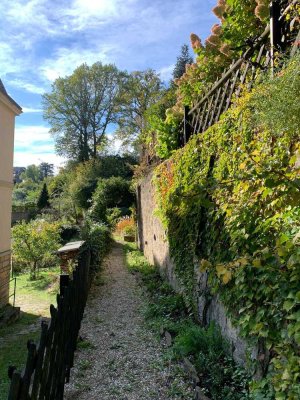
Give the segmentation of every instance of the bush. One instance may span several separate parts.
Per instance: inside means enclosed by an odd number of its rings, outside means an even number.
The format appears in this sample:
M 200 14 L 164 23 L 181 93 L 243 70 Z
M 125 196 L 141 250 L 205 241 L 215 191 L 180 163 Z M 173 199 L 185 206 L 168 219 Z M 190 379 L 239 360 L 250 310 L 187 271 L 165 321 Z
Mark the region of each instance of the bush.
M 136 234 L 136 224 L 133 218 L 129 218 L 127 217 L 120 219 L 116 225 L 116 229 L 115 230 L 117 234 L 122 235 L 126 235 L 135 236 Z
M 80 230 L 78 226 L 74 225 L 63 225 L 61 229 L 60 236 L 63 242 L 68 242 L 75 237 L 76 237 L 80 234 Z
M 86 219 L 81 234 L 82 239 L 86 241 L 91 251 L 91 274 L 93 275 L 100 267 L 104 258 L 110 250 L 111 237 L 111 233 L 109 227 L 102 223 L 93 223 L 90 219 Z
M 191 357 L 196 367 L 198 373 L 202 378 L 201 383 L 204 387 L 206 393 L 216 400 L 221 400 L 248 399 L 248 382 L 250 378 L 243 369 L 238 367 L 234 362 L 232 358 L 228 356 L 229 350 L 228 343 L 224 341 L 219 328 L 214 324 L 210 324 L 206 329 L 195 324 L 191 324 L 186 326 L 184 330 L 179 333 L 175 340 L 173 351 L 176 357 Z
M 92 198 L 92 205 L 89 212 L 90 216 L 94 221 L 98 222 L 102 222 L 109 223 L 109 217 L 107 213 L 108 209 L 116 208 L 116 207 L 126 212 L 125 208 L 129 214 L 129 207 L 131 207 L 134 201 L 134 195 L 130 189 L 130 181 L 120 177 L 112 177 L 108 179 L 99 179 L 97 187 Z

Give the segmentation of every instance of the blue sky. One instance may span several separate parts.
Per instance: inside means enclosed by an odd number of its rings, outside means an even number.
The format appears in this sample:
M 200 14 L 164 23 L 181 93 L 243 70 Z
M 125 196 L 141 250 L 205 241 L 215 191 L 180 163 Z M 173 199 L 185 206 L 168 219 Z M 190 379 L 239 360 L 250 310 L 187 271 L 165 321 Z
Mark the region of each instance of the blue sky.
M 162 79 L 167 81 L 170 77 L 182 44 L 189 43 L 189 34 L 194 32 L 204 39 L 209 35 L 210 28 L 216 20 L 210 9 L 216 4 L 216 0 L 72 0 L 1 0 L 0 5 L 1 26 L 0 37 L 0 76 L 8 92 L 23 108 L 23 114 L 16 119 L 15 143 L 15 156 L 14 165 L 23 166 L 44 161 L 60 165 L 64 160 L 54 154 L 54 144 L 49 132 L 49 128 L 42 117 L 41 104 L 41 94 L 51 91 L 51 84 L 57 77 L 69 75 L 79 65 L 83 63 L 91 64 L 97 61 L 104 63 L 114 63 L 118 68 L 130 71 L 152 68 L 161 74 Z

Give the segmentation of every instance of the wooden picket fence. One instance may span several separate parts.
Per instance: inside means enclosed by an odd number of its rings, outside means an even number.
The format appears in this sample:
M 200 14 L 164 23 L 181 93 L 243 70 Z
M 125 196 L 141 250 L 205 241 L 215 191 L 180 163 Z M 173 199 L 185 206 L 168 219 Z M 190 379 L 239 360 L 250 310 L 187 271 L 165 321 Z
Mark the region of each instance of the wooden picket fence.
M 252 43 L 238 60 L 232 62 L 230 66 L 215 83 L 207 87 L 207 94 L 205 95 L 190 108 L 185 106 L 184 113 L 184 118 L 181 131 L 179 137 L 179 146 L 182 147 L 187 143 L 191 135 L 203 132 L 212 125 L 219 121 L 221 115 L 229 108 L 232 103 L 233 98 L 239 97 L 241 93 L 242 87 L 246 85 L 250 89 L 257 77 L 259 71 L 272 71 L 274 67 L 275 56 L 277 51 L 282 53 L 291 48 L 294 53 L 299 45 L 299 34 L 295 27 L 298 22 L 296 17 L 287 21 L 286 16 L 289 12 L 292 6 L 300 2 L 299 0 L 289 1 L 278 1 L 270 2 L 270 23 L 266 28 L 262 35 L 255 39 Z
M 78 334 L 87 298 L 90 281 L 89 277 L 90 257 L 90 252 L 87 248 L 78 256 L 78 264 L 71 276 L 67 275 L 61 275 L 60 284 L 60 293 L 57 297 L 57 307 L 50 306 L 51 319 L 49 323 L 42 322 L 40 339 L 37 346 L 32 340 L 27 343 L 28 352 L 25 370 L 21 373 L 14 367 L 9 367 L 9 375 L 11 382 L 8 396 L 8 400 L 59 400 L 63 399 L 65 382 L 69 382 L 70 370 L 73 365 L 74 354 L 76 347 Z

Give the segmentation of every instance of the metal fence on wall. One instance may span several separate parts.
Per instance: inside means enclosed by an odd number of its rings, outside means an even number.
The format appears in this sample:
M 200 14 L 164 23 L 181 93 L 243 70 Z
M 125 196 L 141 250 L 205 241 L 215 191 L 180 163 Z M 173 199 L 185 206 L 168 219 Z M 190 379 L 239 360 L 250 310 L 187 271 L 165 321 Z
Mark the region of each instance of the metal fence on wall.
M 287 16 L 292 6 L 298 4 L 300 0 L 295 0 L 291 2 L 281 1 L 272 1 L 270 4 L 270 23 L 262 34 L 252 43 L 238 60 L 232 62 L 230 66 L 216 82 L 207 88 L 207 93 L 197 102 L 190 108 L 185 106 L 184 115 L 183 128 L 180 133 L 179 142 L 181 148 L 187 143 L 191 135 L 203 132 L 212 125 L 219 121 L 221 115 L 231 106 L 233 98 L 240 96 L 243 85 L 247 85 L 248 89 L 252 86 L 257 77 L 258 72 L 263 71 L 273 71 L 277 52 L 283 53 L 290 49 L 293 54 L 299 46 L 299 32 L 294 28 L 297 22 L 297 17 L 287 20 Z

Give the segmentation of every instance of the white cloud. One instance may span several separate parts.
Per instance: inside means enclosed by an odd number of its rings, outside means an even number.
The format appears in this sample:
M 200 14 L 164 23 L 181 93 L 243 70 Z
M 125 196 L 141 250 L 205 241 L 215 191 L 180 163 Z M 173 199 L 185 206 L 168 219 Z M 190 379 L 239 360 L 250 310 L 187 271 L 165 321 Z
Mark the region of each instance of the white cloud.
M 83 50 L 82 48 L 59 48 L 56 52 L 55 56 L 45 61 L 39 69 L 43 77 L 49 81 L 53 81 L 59 77 L 64 77 L 68 75 L 72 74 L 75 68 L 84 63 L 90 65 L 100 60 L 105 63 L 108 62 L 108 53 L 112 51 L 113 48 L 110 46 L 104 46 L 101 48 L 95 48 L 87 49 Z
M 32 154 L 21 152 L 15 152 L 14 155 L 14 166 L 19 166 L 26 167 L 29 165 L 34 164 L 39 165 L 40 163 L 45 162 L 53 164 L 57 167 L 62 167 L 66 161 L 66 160 L 61 157 L 54 154 L 47 153 L 43 154 L 44 153 L 36 154 Z
M 34 146 L 35 142 L 45 142 L 49 143 L 49 141 L 53 141 L 49 132 L 49 128 L 44 126 L 38 126 L 32 125 L 34 126 L 16 126 L 15 131 L 15 147 L 29 147 Z M 53 144 L 52 147 L 53 149 Z
M 44 87 L 36 85 L 32 83 L 23 81 L 22 79 L 12 79 L 8 80 L 9 84 L 17 88 L 26 90 L 28 92 L 36 94 L 44 94 L 46 90 Z
M 43 110 L 39 108 L 23 107 L 22 106 L 23 113 L 41 113 Z
M 95 21 L 104 23 L 106 21 L 118 16 L 118 11 L 123 3 L 119 0 L 102 0 L 98 1 L 92 0 L 75 0 L 72 5 L 69 11 L 66 12 L 66 16 L 72 17 L 67 23 L 75 30 L 81 30 L 91 24 L 97 22 Z
M 14 53 L 12 47 L 7 43 L 2 43 L 4 42 L 0 43 L 0 65 L 1 77 L 2 77 L 8 73 L 15 73 L 20 71 L 21 67 L 14 57 Z
M 15 166 L 27 166 L 31 164 L 39 164 L 42 162 L 46 162 L 51 163 L 57 166 L 61 166 L 67 160 L 55 154 L 54 151 L 54 142 L 49 132 L 49 127 L 35 125 L 37 126 L 17 126 L 15 130 L 15 140 L 14 163 Z
M 54 142 L 49 132 L 49 128 L 42 126 L 17 126 L 15 130 L 15 142 L 14 165 L 19 166 L 26 166 L 33 163 L 38 164 L 43 161 L 52 163 L 59 166 L 65 159 L 55 154 L 54 149 Z
M 46 162 L 51 163 L 58 167 L 62 165 L 66 160 L 66 159 L 55 154 L 54 149 L 54 141 L 49 132 L 49 128 L 41 125 L 34 125 L 30 126 L 17 126 L 15 129 L 15 137 L 14 166 L 26 166 L 32 164 L 39 164 L 42 162 Z
M 9 2 L 10 6 L 6 8 L 6 15 L 8 19 L 13 20 L 17 20 L 21 24 L 26 24 L 35 22 L 36 23 L 41 23 L 41 22 L 45 23 L 45 17 L 42 12 L 41 13 L 44 4 L 44 0 L 30 0 L 25 3 L 17 0 L 13 2 Z M 4 1 L 3 3 L 7 3 L 7 7 L 9 3 Z
M 157 72 L 159 73 L 162 80 L 164 81 L 168 81 L 172 78 L 172 74 L 175 66 L 175 64 L 171 64 L 171 65 L 162 68 Z

